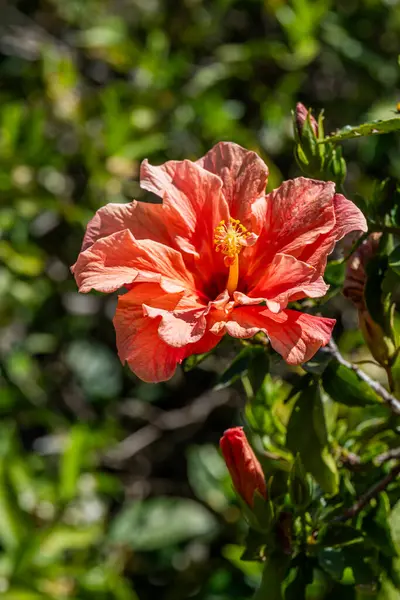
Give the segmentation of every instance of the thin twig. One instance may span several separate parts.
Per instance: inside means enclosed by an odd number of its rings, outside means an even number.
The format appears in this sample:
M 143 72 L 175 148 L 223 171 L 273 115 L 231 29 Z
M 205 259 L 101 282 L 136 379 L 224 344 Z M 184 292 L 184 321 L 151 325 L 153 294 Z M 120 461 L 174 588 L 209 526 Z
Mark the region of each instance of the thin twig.
M 364 494 L 349 508 L 340 516 L 332 520 L 335 522 L 340 522 L 345 521 L 354 517 L 374 498 L 388 487 L 390 483 L 392 483 L 400 473 L 400 463 L 391 469 L 391 471 L 381 480 L 373 486 Z
M 394 448 L 380 454 L 376 457 L 375 456 L 374 462 L 375 464 L 380 465 L 393 459 L 400 459 L 400 448 Z
M 393 460 L 400 459 L 400 448 L 393 448 L 381 453 L 371 460 L 363 461 L 360 456 L 344 448 L 338 447 L 338 458 L 344 467 L 354 471 L 366 470 L 372 467 L 380 466 L 386 462 Z
M 362 463 L 361 457 L 352 452 L 351 452 L 344 448 L 340 447 L 339 450 L 339 455 L 338 457 L 343 466 L 351 470 L 358 471 L 363 469 L 366 465 Z
M 375 367 L 382 368 L 380 364 L 375 361 L 366 359 L 367 360 L 364 360 L 354 361 L 353 365 L 360 366 L 360 365 L 369 364 Z
M 226 404 L 232 400 L 233 394 L 227 390 L 223 390 L 217 393 L 209 392 L 197 398 L 190 404 L 182 408 L 166 411 L 153 407 L 146 413 L 150 423 L 149 423 L 133 433 L 107 452 L 104 458 L 106 462 L 117 462 L 126 460 L 131 458 L 139 452 L 161 438 L 164 432 L 192 426 L 205 421 L 208 416 L 217 408 Z M 129 405 L 126 404 L 124 408 L 124 414 L 130 414 Z M 137 417 L 137 409 L 133 406 L 133 416 Z
M 368 384 L 383 401 L 388 405 L 395 414 L 400 414 L 400 401 L 390 393 L 378 382 L 373 379 L 362 370 L 355 365 L 346 360 L 341 354 L 336 344 L 332 338 L 328 345 L 324 350 L 328 352 L 342 365 L 353 370 L 361 380 Z
M 376 224 L 378 225 L 370 225 L 369 228 L 369 233 L 374 232 L 378 232 L 391 233 L 395 235 L 400 235 L 400 227 L 382 225 Z

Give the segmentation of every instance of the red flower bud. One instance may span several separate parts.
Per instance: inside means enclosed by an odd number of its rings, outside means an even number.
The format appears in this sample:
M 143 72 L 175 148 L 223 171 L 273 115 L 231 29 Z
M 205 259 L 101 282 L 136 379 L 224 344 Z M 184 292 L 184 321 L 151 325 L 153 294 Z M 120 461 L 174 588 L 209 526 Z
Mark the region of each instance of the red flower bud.
M 303 104 L 299 102 L 296 106 L 295 119 L 296 117 L 296 124 L 299 135 L 301 135 L 303 128 L 308 116 L 309 112 Z M 314 118 L 310 112 L 310 123 L 311 127 L 314 132 L 316 137 L 318 137 L 319 127 L 318 129 L 318 124 L 315 118 Z
M 252 507 L 254 494 L 257 490 L 266 499 L 267 493 L 265 478 L 261 466 L 252 449 L 243 431 L 243 427 L 235 427 L 225 431 L 220 441 L 220 447 L 232 479 L 235 490 L 250 507 Z

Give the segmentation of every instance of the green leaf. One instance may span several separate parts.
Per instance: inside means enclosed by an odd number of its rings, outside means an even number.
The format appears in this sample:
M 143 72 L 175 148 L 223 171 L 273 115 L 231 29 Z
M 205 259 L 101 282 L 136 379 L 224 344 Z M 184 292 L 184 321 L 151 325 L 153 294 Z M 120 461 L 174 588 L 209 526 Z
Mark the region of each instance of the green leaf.
M 1 596 L 2 600 L 54 600 L 46 595 L 24 588 L 19 587 L 14 587 L 5 592 L 2 592 Z
M 368 515 L 363 519 L 363 529 L 368 540 L 372 544 L 377 548 L 379 548 L 384 555 L 390 557 L 394 557 L 398 554 L 392 540 L 390 530 L 386 526 L 376 521 L 372 516 Z
M 120 393 L 122 386 L 122 375 L 120 363 L 113 352 L 109 348 L 102 344 L 83 340 L 75 340 L 69 346 L 67 351 L 66 360 L 68 365 L 81 385 L 85 393 L 92 397 L 100 399 L 107 399 L 116 397 Z
M 382 222 L 387 225 L 393 225 L 395 226 L 399 224 L 400 202 L 400 194 L 399 181 L 390 177 L 380 181 L 379 179 L 375 184 L 371 201 L 369 201 L 369 207 L 368 216 L 378 222 Z M 384 251 L 387 255 L 392 249 L 393 239 L 386 239 L 386 243 L 389 242 L 384 249 L 382 246 L 382 241 L 385 242 L 385 236 L 382 236 L 380 246 Z
M 253 554 L 249 548 L 248 557 L 246 557 L 246 548 L 247 538 L 245 544 L 246 545 L 230 544 L 226 544 L 222 549 L 222 556 L 239 570 L 248 577 L 257 578 L 261 575 L 261 564 L 257 561 L 260 561 L 256 553 L 257 542 L 260 541 L 260 546 L 258 547 L 260 551 L 264 544 L 261 544 L 261 540 L 257 540 L 254 536 L 254 530 L 249 540 L 249 546 L 255 549 Z
M 340 286 L 343 284 L 345 276 L 345 263 L 342 259 L 337 261 L 330 261 L 327 265 L 324 275 L 324 278 L 328 284 L 335 286 Z
M 400 600 L 400 590 L 398 586 L 395 587 L 390 581 L 384 578 L 381 585 L 381 590 L 379 596 L 379 600 Z
M 376 583 L 374 572 L 369 563 L 370 556 L 360 547 L 355 548 L 351 546 L 345 546 L 347 547 L 325 548 L 318 552 L 318 559 L 321 567 L 336 581 L 342 581 L 344 576 L 345 569 L 351 569 L 353 582 L 359 585 L 370 585 Z
M 246 409 L 246 417 L 252 428 L 265 434 L 272 435 L 276 432 L 285 433 L 285 429 L 277 413 L 278 409 L 287 394 L 287 384 L 278 379 L 273 379 L 271 375 L 267 374 L 264 378 L 262 384 L 255 395 L 247 402 Z
M 142 138 L 128 143 L 119 150 L 119 154 L 124 157 L 133 160 L 143 159 L 145 157 L 155 152 L 165 148 L 167 144 L 167 140 L 165 135 L 161 133 L 153 133 Z
M 192 370 L 198 366 L 200 364 L 208 357 L 212 354 L 213 350 L 212 351 L 200 354 L 194 355 L 192 355 L 185 360 L 183 364 L 183 368 L 184 372 L 188 372 Z
M 241 555 L 241 560 L 246 561 L 257 561 L 261 560 L 261 550 L 265 547 L 266 543 L 265 534 L 256 531 L 252 529 L 249 529 L 245 542 L 245 547 Z
M 288 423 L 286 444 L 293 454 L 299 454 L 305 469 L 311 474 L 327 494 L 337 494 L 339 477 L 336 465 L 328 449 L 325 417 L 320 393 L 318 385 L 314 383 L 301 392 L 294 406 Z
M 254 495 L 254 500 L 255 510 L 246 503 L 241 496 L 237 494 L 236 498 L 243 516 L 251 529 L 258 533 L 262 533 L 264 536 L 270 532 L 274 514 L 273 504 L 272 504 L 271 500 L 267 500 L 267 501 L 256 492 Z
M 347 562 L 352 571 L 355 583 L 358 586 L 368 586 L 369 589 L 375 590 L 377 586 L 377 579 L 374 570 L 369 561 L 368 555 L 365 560 L 363 556 L 354 551 L 356 548 L 345 548 Z
M 390 334 L 388 321 L 390 308 L 390 293 L 383 294 L 383 284 L 388 266 L 388 257 L 378 255 L 371 258 L 367 265 L 367 278 L 364 291 L 364 296 L 368 311 L 375 322 L 379 324 L 386 333 Z
M 57 525 L 53 527 L 47 532 L 40 536 L 39 546 L 35 557 L 35 563 L 41 565 L 51 563 L 55 561 L 67 551 L 74 551 L 75 553 L 80 550 L 85 550 L 99 541 L 102 537 L 103 533 L 103 529 L 102 525 L 96 524 L 90 526 L 75 528 L 64 525 Z
M 355 138 L 363 136 L 370 136 L 372 135 L 389 133 L 400 130 L 400 118 L 396 117 L 388 120 L 378 120 L 356 126 L 350 126 L 348 125 L 338 130 L 333 134 L 325 138 L 321 143 L 332 142 L 338 142 L 343 140 Z
M 257 490 L 254 494 L 253 501 L 253 511 L 256 517 L 261 529 L 264 531 L 269 531 L 272 525 L 274 517 L 274 507 L 270 499 L 265 500 L 259 493 Z
M 311 501 L 311 488 L 310 483 L 307 478 L 307 474 L 305 470 L 299 454 L 297 454 L 292 466 L 289 477 L 289 492 L 291 500 L 294 506 L 299 509 L 305 509 Z
M 338 523 L 334 524 L 329 524 L 323 527 L 320 531 L 317 540 L 319 545 L 331 547 L 339 547 L 357 543 L 363 540 L 362 532 L 349 525 Z
M 388 258 L 388 263 L 390 268 L 394 270 L 397 274 L 398 275 L 400 275 L 400 245 L 398 245 L 391 253 Z
M 222 485 L 227 473 L 225 463 L 217 449 L 214 445 L 209 444 L 200 446 L 194 445 L 188 449 L 187 456 L 188 480 L 194 492 L 199 499 L 205 502 L 214 510 L 218 512 L 224 511 L 228 506 L 228 499 L 224 493 Z
M 388 578 L 396 587 L 396 588 L 400 590 L 400 558 L 393 558 L 385 556 L 383 553 L 379 553 L 379 558 L 378 556 L 379 564 Z
M 270 365 L 269 357 L 265 349 L 257 349 L 257 351 L 253 354 L 253 358 L 249 366 L 248 372 L 247 374 L 251 384 L 253 392 L 253 396 L 257 394 L 263 383 L 267 374 L 269 373 Z
M 147 500 L 135 502 L 120 512 L 112 524 L 109 536 L 111 542 L 128 545 L 135 550 L 146 551 L 156 550 L 198 537 L 205 536 L 213 536 L 217 530 L 216 520 L 210 512 L 200 504 L 192 500 L 180 498 L 164 497 L 158 497 Z
M 318 553 L 318 558 L 320 566 L 335 580 L 339 581 L 342 579 L 344 570 L 346 567 L 346 560 L 344 552 L 341 548 L 328 548 L 321 549 Z
M 380 403 L 380 401 L 378 397 L 368 384 L 361 380 L 353 370 L 341 364 L 334 358 L 328 365 L 322 375 L 322 383 L 325 390 L 333 400 L 348 406 L 363 406 Z
M 393 516 L 389 523 L 390 513 L 390 503 L 386 492 L 382 492 L 379 496 L 376 506 L 365 516 L 362 522 L 362 526 L 367 538 L 375 548 L 378 548 L 386 557 L 394 557 L 398 556 L 398 550 L 392 536 L 392 529 L 391 527 Z
M 216 389 L 222 389 L 229 386 L 248 373 L 253 361 L 257 358 L 259 359 L 261 354 L 265 354 L 265 348 L 261 346 L 248 346 L 239 352 L 229 367 L 222 373 L 216 386 Z
M 400 499 L 394 506 L 389 515 L 388 520 L 388 524 L 390 529 L 392 540 L 394 544 L 397 549 L 398 554 L 400 555 Z
M 312 583 L 313 577 L 313 567 L 310 561 L 304 556 L 299 567 L 297 567 L 294 577 L 290 582 L 285 591 L 285 600 L 298 600 L 306 598 L 306 589 L 308 585 Z
M 89 433 L 86 427 L 81 425 L 77 425 L 71 429 L 61 461 L 60 466 L 60 478 L 59 491 L 60 499 L 64 502 L 68 502 L 78 495 L 78 491 L 77 486 L 82 467 L 86 457 L 86 450 Z
M 347 166 L 345 161 L 342 155 L 342 147 L 337 147 L 335 148 L 330 144 L 331 155 L 324 170 L 324 178 L 326 179 L 333 180 L 337 185 L 341 185 L 344 181 L 346 177 L 347 171 Z
M 325 370 L 327 366 L 331 361 L 332 357 L 329 353 L 319 350 L 310 360 L 302 364 L 302 368 L 308 373 L 314 375 L 321 375 Z M 306 380 L 302 383 L 307 383 L 307 379 L 305 377 L 302 379 Z M 312 381 L 312 378 L 308 376 L 308 381 Z M 295 392 L 298 386 L 294 386 L 294 390 Z
M 10 474 L 8 468 L 8 459 L 1 457 L 0 460 L 0 539 L 5 548 L 14 549 L 19 546 L 27 532 L 26 523 L 26 516 L 19 507 L 18 501 L 10 478 Z

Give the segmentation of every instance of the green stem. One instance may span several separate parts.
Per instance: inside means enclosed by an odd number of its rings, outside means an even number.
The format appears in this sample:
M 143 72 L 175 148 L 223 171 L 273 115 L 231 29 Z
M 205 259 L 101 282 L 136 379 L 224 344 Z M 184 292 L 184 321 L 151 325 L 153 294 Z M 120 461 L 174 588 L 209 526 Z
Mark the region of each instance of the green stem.
M 253 600 L 283 600 L 282 586 L 290 559 L 287 555 L 275 553 L 268 557 L 264 569 L 260 586 L 254 595 Z
M 394 393 L 395 391 L 395 383 L 393 377 L 391 366 L 387 365 L 385 368 L 387 374 L 389 389 L 391 393 Z
M 247 399 L 251 399 L 254 395 L 254 392 L 249 378 L 247 375 L 243 375 L 242 378 L 242 383 Z

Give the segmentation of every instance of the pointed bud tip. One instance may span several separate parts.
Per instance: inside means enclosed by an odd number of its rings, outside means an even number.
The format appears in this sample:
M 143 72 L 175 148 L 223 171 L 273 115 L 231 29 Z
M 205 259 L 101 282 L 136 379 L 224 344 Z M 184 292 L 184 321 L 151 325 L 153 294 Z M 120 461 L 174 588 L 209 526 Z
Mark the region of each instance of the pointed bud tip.
M 318 136 L 318 130 L 319 132 L 318 124 L 316 120 L 312 115 L 309 108 L 308 110 L 301 102 L 297 102 L 296 107 L 295 114 L 296 124 L 299 135 L 301 135 L 306 121 L 309 114 L 311 128 L 317 138 Z

